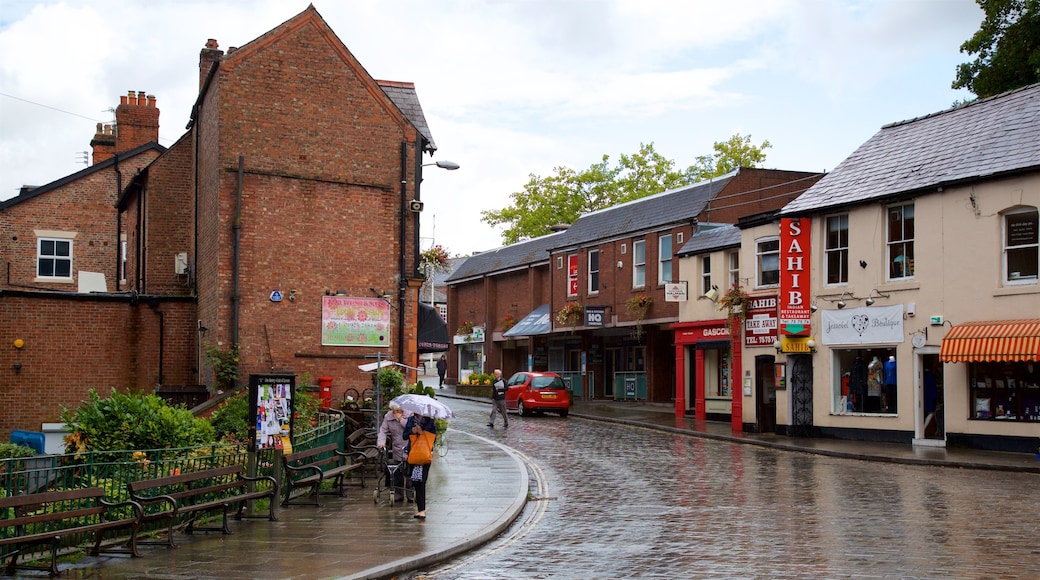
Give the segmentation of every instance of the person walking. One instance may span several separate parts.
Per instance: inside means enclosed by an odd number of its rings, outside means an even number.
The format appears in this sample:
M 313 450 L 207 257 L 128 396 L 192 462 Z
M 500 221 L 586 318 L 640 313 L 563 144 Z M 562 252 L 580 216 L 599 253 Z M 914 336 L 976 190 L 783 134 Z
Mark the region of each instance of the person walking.
M 385 415 L 378 431 L 376 444 L 378 449 L 385 450 L 389 438 L 392 461 L 396 464 L 400 465 L 406 461 L 407 457 L 406 449 L 407 442 L 404 436 L 407 420 L 413 414 L 404 410 L 394 402 L 389 402 L 389 409 Z M 388 486 L 394 490 L 395 502 L 400 502 L 404 499 L 405 483 L 403 469 L 394 470 L 393 475 L 388 468 L 385 474 Z
M 408 435 L 409 439 L 407 455 L 409 459 L 407 471 L 414 494 L 414 500 L 418 511 L 413 517 L 420 520 L 426 520 L 426 485 L 432 460 L 432 448 L 436 433 L 436 425 L 433 417 L 425 417 L 414 413 L 407 421 L 404 430 Z M 428 446 L 426 453 L 427 459 L 420 463 L 412 463 L 413 459 L 411 451 L 414 446 Z M 432 433 L 434 437 L 429 439 L 423 436 L 428 433 Z
M 443 388 L 445 378 L 447 370 L 447 363 L 445 355 L 442 354 L 436 364 L 437 371 L 439 378 L 439 388 Z
M 492 407 L 489 421 L 487 425 L 493 428 L 496 414 L 501 413 L 504 424 L 504 428 L 508 428 L 508 417 L 505 403 L 506 387 L 506 383 L 502 376 L 502 371 L 499 369 L 494 369 L 494 379 L 492 385 Z

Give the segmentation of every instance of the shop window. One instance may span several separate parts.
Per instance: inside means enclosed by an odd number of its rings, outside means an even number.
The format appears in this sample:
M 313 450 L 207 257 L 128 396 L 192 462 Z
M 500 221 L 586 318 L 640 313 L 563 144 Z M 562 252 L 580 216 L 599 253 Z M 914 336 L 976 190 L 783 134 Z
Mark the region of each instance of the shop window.
M 701 258 L 701 266 L 702 287 L 701 294 L 704 294 L 711 290 L 711 261 L 710 256 L 705 256 Z
M 731 398 L 730 381 L 730 351 L 723 349 L 704 349 L 704 372 L 705 396 L 709 398 Z
M 833 381 L 834 405 L 833 412 L 839 414 L 897 414 L 897 365 L 894 348 L 864 348 L 862 349 L 832 349 L 834 368 L 837 375 Z
M 729 281 L 727 288 L 735 287 L 740 282 L 739 269 L 739 251 L 732 251 L 728 253 Z
M 848 214 L 826 217 L 825 263 L 826 271 L 826 284 L 848 284 Z
M 981 362 L 968 364 L 970 405 L 971 418 L 975 420 L 1030 422 L 1040 422 L 1040 365 L 1030 362 Z
M 62 279 L 69 280 L 72 276 L 72 256 L 73 244 L 72 240 L 64 239 L 38 238 L 38 267 L 37 276 L 41 278 Z
M 778 237 L 758 241 L 756 245 L 756 255 L 758 262 L 758 286 L 770 286 L 779 284 L 780 274 L 780 242 Z
M 906 204 L 888 207 L 887 236 L 887 260 L 890 280 L 914 277 L 914 204 Z
M 588 250 L 588 294 L 594 294 L 599 292 L 599 258 L 600 254 L 599 250 Z
M 659 244 L 658 261 L 659 261 L 658 274 L 658 284 L 662 284 L 672 281 L 672 259 L 673 255 L 672 248 L 672 235 L 661 235 L 658 240 Z
M 633 242 L 633 279 L 632 284 L 633 288 L 641 288 L 645 286 L 645 240 L 641 240 Z
M 1004 283 L 1008 285 L 1037 284 L 1040 265 L 1040 245 L 1038 239 L 1038 208 L 1024 208 L 1011 211 L 1004 214 L 1004 234 L 1003 239 L 1004 269 Z

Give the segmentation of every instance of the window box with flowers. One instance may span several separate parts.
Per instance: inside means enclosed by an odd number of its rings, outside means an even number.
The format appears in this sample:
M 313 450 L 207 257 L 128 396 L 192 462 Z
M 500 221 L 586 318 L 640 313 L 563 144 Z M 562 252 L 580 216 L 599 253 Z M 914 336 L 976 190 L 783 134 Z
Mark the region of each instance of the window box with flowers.
M 455 334 L 458 335 L 468 335 L 473 333 L 474 327 L 474 323 L 469 321 L 463 321 L 460 325 Z
M 504 317 L 502 322 L 503 332 L 505 332 L 509 330 L 515 326 L 517 322 L 516 318 L 510 314 L 506 314 Z
M 567 303 L 556 313 L 556 321 L 559 326 L 576 326 L 583 312 L 583 308 L 581 304 L 572 301 Z

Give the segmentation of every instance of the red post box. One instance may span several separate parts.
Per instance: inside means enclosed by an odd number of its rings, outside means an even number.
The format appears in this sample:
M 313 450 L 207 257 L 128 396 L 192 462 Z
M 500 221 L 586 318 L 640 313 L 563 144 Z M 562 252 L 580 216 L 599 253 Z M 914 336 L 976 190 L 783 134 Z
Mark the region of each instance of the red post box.
M 321 406 L 325 408 L 330 408 L 332 405 L 332 385 L 333 377 L 327 376 L 322 376 L 317 379 L 318 380 L 321 402 Z

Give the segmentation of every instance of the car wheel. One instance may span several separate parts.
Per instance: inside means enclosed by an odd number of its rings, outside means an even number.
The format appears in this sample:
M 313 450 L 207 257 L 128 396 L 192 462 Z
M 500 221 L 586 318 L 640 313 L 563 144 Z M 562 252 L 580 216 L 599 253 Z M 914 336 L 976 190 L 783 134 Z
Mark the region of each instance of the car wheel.
M 569 410 L 565 409 L 559 412 L 561 418 L 565 418 L 568 416 L 569 412 Z
M 519 416 L 528 416 L 529 412 L 528 411 L 525 407 L 521 399 L 517 404 L 517 408 Z

